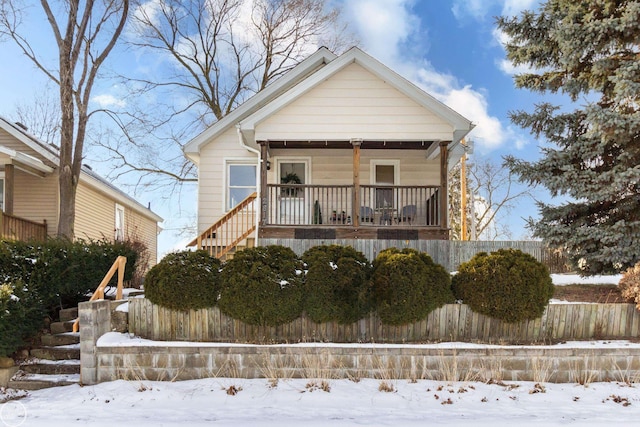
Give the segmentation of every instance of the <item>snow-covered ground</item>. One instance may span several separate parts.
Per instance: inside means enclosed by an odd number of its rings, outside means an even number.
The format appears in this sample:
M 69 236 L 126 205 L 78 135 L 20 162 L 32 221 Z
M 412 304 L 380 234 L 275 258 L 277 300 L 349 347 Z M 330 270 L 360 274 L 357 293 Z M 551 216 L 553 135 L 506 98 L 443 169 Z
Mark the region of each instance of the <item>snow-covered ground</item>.
M 447 383 L 422 380 L 416 381 L 363 379 L 358 382 L 347 380 L 280 380 L 276 383 L 263 379 L 248 380 L 244 379 L 216 378 L 181 382 L 117 381 L 82 387 L 76 385 L 31 392 L 27 397 L 0 405 L 0 425 L 39 427 L 86 426 L 216 426 L 353 426 L 357 425 L 376 426 L 472 425 L 477 426 L 602 426 L 613 424 L 617 426 L 637 425 L 640 414 L 640 387 L 619 383 L 593 383 L 585 386 L 574 384 L 538 384 L 530 382 L 491 384 L 464 382 Z
M 622 277 L 622 274 L 602 276 L 599 275 L 587 277 L 580 277 L 579 275 L 571 274 L 551 274 L 553 284 L 559 286 L 575 284 L 609 285 L 617 285 Z
M 156 382 L 144 380 L 118 381 L 83 387 L 75 385 L 30 392 L 0 390 L 0 402 L 11 395 L 22 398 L 0 404 L 0 426 L 48 427 L 133 425 L 137 427 L 148 426 L 301 426 L 417 426 L 430 425 L 519 426 L 601 426 L 613 424 L 617 426 L 637 425 L 640 412 L 640 371 L 632 383 L 610 382 L 581 385 L 520 382 L 489 384 L 477 382 L 450 382 L 367 379 L 358 381 L 323 379 L 282 379 L 275 381 L 263 379 L 216 378 L 179 382 Z M 573 275 L 552 275 L 556 285 L 579 283 L 618 284 L 619 276 L 582 279 Z M 607 345 L 611 342 L 562 343 L 562 346 Z

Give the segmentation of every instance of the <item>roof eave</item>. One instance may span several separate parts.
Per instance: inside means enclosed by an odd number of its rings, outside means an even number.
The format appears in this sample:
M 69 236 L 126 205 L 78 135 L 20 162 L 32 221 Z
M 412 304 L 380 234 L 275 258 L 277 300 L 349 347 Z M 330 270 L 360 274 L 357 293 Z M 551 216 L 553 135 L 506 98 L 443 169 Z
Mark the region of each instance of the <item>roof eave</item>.
M 269 103 L 269 101 L 275 98 L 283 93 L 291 87 L 298 83 L 319 67 L 332 61 L 336 58 L 336 55 L 323 46 L 317 51 L 301 62 L 283 76 L 270 84 L 264 89 L 253 96 L 234 110 L 191 140 L 183 147 L 183 151 L 186 157 L 195 163 L 198 158 L 201 147 L 229 128 Z

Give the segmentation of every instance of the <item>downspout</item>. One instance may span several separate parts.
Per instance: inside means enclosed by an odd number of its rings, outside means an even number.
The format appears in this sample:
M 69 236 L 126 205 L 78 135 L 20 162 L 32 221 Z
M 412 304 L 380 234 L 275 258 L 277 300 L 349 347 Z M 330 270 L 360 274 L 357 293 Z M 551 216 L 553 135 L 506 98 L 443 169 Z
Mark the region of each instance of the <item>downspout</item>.
M 262 195 L 261 192 L 261 173 L 260 173 L 262 161 L 260 150 L 254 148 L 247 145 L 244 135 L 241 128 L 241 124 L 239 122 L 236 126 L 240 146 L 248 151 L 256 154 L 258 158 L 258 165 L 259 169 L 257 175 L 256 182 L 258 197 L 259 204 L 258 205 L 260 208 L 261 204 Z M 259 226 L 260 219 L 258 214 L 255 218 L 256 224 L 256 246 L 258 246 Z

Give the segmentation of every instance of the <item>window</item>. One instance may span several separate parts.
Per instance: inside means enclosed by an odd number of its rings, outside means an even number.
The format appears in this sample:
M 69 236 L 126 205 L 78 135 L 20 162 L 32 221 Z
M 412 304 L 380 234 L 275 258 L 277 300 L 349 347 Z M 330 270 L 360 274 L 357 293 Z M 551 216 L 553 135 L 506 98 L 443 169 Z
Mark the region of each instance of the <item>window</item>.
M 115 235 L 114 237 L 116 241 L 124 241 L 125 233 L 124 227 L 125 225 L 125 214 L 124 207 L 116 203 L 115 212 Z
M 228 181 L 226 199 L 226 210 L 230 210 L 251 194 L 257 191 L 257 166 L 253 164 L 228 163 Z

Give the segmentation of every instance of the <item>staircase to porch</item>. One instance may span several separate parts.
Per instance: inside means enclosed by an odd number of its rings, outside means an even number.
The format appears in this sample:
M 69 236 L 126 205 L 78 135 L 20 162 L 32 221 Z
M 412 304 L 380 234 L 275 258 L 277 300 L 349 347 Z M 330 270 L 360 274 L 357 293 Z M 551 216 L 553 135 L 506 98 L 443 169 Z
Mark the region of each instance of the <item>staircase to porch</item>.
M 255 232 L 256 228 L 257 213 L 255 207 L 255 202 L 258 194 L 254 192 L 242 201 L 186 246 L 192 246 L 207 251 L 212 256 L 224 260 L 231 259 L 236 251 L 245 247 L 252 247 L 255 243 L 255 238 L 249 237 Z
M 79 333 L 72 331 L 74 322 L 78 315 L 78 310 L 76 306 L 75 308 L 61 310 L 59 314 L 61 321 L 52 323 L 50 327 L 51 333 L 42 335 L 40 347 L 31 349 L 29 358 L 21 364 L 18 371 L 11 379 L 8 384 L 10 388 L 26 390 L 35 390 L 52 387 L 76 384 L 80 382 L 80 354 Z

